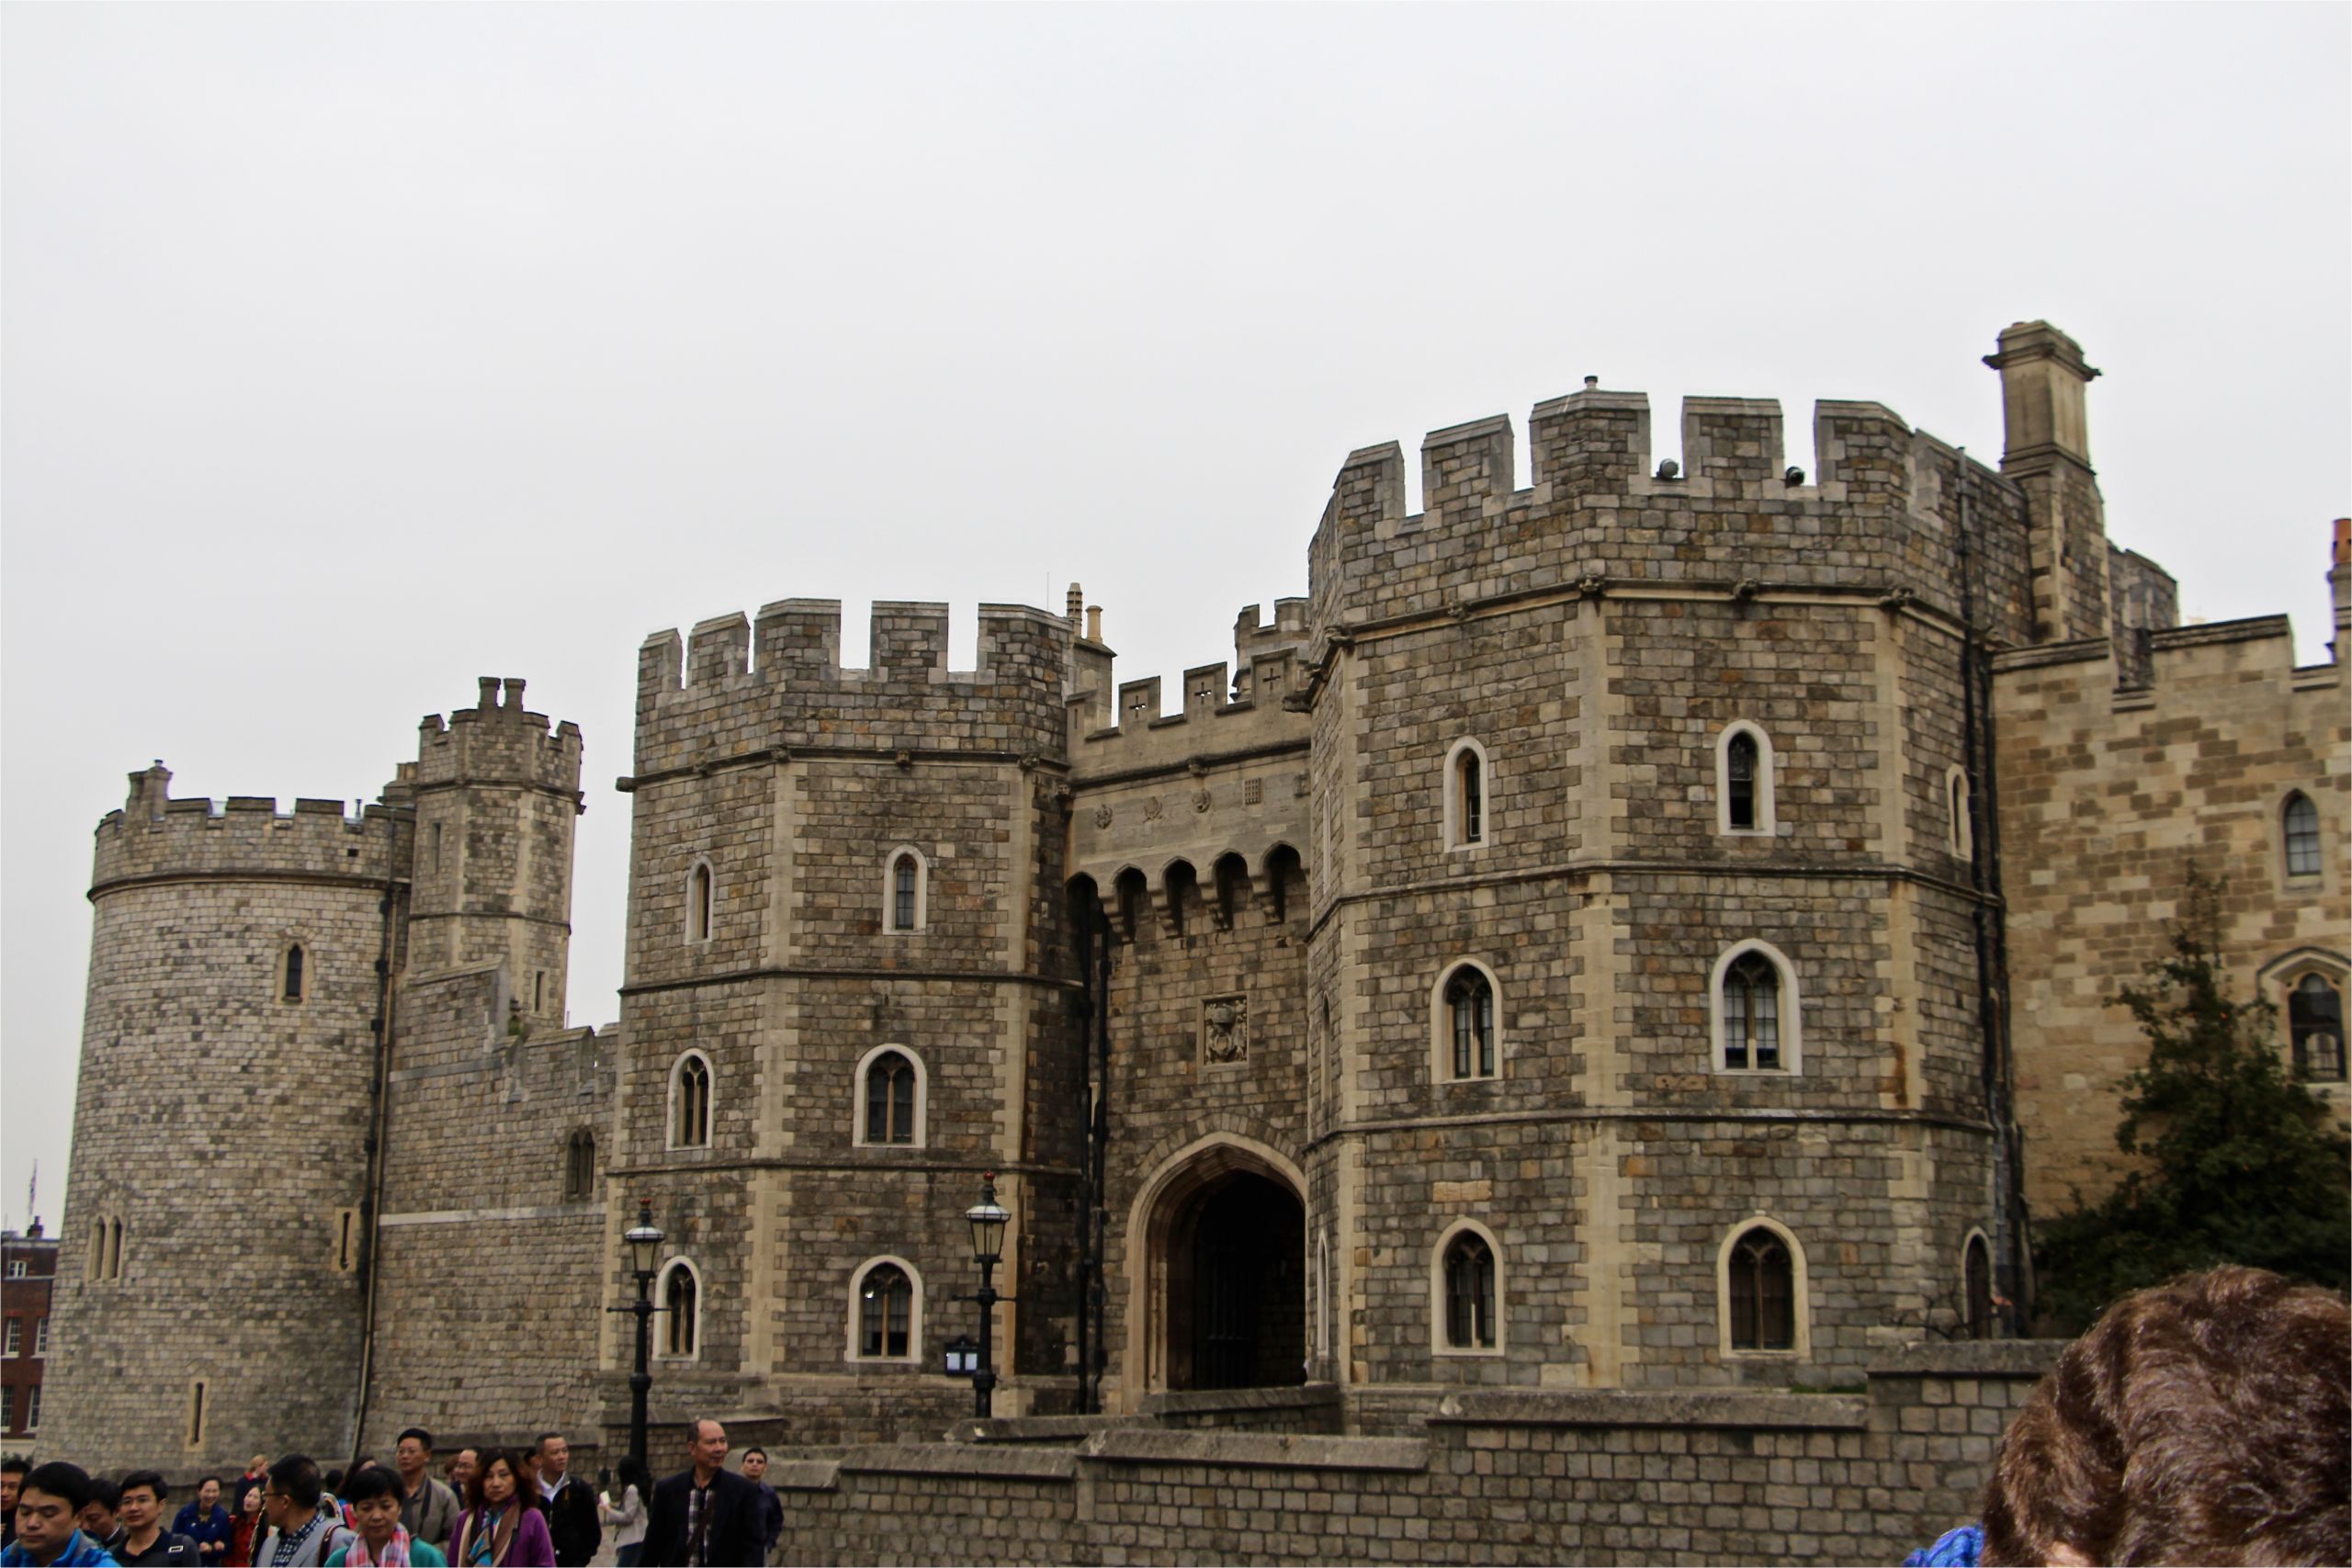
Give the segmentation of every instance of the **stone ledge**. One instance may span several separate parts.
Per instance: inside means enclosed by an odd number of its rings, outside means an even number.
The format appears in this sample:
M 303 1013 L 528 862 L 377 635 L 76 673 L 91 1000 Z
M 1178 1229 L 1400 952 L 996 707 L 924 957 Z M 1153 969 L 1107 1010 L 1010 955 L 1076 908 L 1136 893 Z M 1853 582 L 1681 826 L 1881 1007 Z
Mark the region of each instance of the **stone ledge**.
M 1350 1438 L 1128 1428 L 1097 1433 L 1078 1452 L 1086 1461 L 1126 1463 L 1422 1472 L 1428 1466 L 1428 1443 L 1417 1438 Z
M 2053 1366 L 2068 1341 L 2050 1339 L 1926 1342 L 1909 1345 L 1867 1363 L 1868 1377 L 1938 1377 L 1976 1379 L 2039 1379 Z
M 2255 641 L 2290 637 L 2290 618 L 2280 614 L 2163 629 L 2151 633 L 2152 649 L 2160 651 L 2206 645 Z
M 815 1492 L 838 1490 L 840 1465 L 838 1461 L 800 1461 L 777 1462 L 771 1465 L 765 1476 L 767 1483 L 780 1492 Z
M 1318 1409 L 1340 1404 L 1341 1396 L 1336 1384 L 1317 1383 L 1295 1387 L 1170 1392 L 1149 1395 L 1142 1404 L 1146 1416 L 1187 1416 L 1230 1412 L 1288 1409 Z
M 2047 644 L 2013 649 L 1995 654 L 1991 664 L 1996 674 L 2068 664 L 2107 660 L 2112 658 L 2112 647 L 2104 637 Z
M 958 1422 L 945 1432 L 945 1441 L 959 1444 L 1013 1444 L 1079 1441 L 1098 1432 L 1147 1426 L 1149 1418 L 1120 1415 L 1089 1415 L 1085 1416 L 1054 1416 L 976 1419 Z
M 978 1447 L 962 1445 L 901 1443 L 855 1446 L 845 1450 L 834 1467 L 841 1472 L 938 1475 L 1069 1483 L 1076 1474 L 1076 1460 L 1070 1452 L 1016 1447 Z
M 1869 1401 L 1860 1396 L 1824 1396 L 1745 1391 L 1566 1391 L 1466 1393 L 1448 1396 L 1429 1418 L 1431 1425 L 1667 1427 L 1713 1427 L 1777 1429 L 1866 1430 L 1869 1425 Z

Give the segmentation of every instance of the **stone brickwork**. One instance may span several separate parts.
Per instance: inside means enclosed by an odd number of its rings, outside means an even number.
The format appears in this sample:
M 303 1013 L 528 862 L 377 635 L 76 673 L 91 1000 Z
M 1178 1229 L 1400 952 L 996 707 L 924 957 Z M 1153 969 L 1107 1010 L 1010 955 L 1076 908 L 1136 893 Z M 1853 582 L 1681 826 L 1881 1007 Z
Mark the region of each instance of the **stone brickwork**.
M 1870 1369 L 1866 1392 L 1835 1397 L 1781 1393 L 1465 1393 L 1448 1397 L 1414 1438 L 1178 1431 L 1146 1423 L 1023 1442 L 1019 1432 L 967 1432 L 965 1443 L 856 1447 L 827 1459 L 779 1453 L 769 1474 L 786 1501 L 786 1562 L 1078 1563 L 1384 1562 L 1701 1563 L 1728 1562 L 1890 1562 L 1975 1515 L 1997 1438 L 2055 1355 L 2054 1342 L 1928 1346 L 1890 1352 Z
M 95 1472 L 152 1463 L 193 1470 L 233 1468 L 258 1448 L 279 1451 L 346 1436 L 358 1396 L 365 1282 L 357 1214 L 365 1201 L 380 985 L 377 968 L 394 922 L 385 899 L 406 874 L 408 811 L 394 802 L 347 818 L 342 802 L 301 799 L 282 815 L 270 798 L 171 799 L 162 764 L 132 776 L 129 803 L 98 824 L 94 874 L 92 959 L 43 1425 Z M 287 954 L 303 950 L 299 998 L 287 999 Z
M 628 1044 L 616 1099 L 614 1180 L 654 1205 L 673 1260 L 695 1271 L 703 1307 L 690 1354 L 662 1342 L 654 1392 L 657 1419 L 776 1414 L 803 1441 L 933 1432 L 969 1406 L 969 1388 L 939 1374 L 942 1345 L 971 1322 L 948 1298 L 977 1284 L 963 1213 L 994 1168 L 1001 1200 L 1018 1216 L 997 1285 L 1018 1301 L 997 1314 L 999 1366 L 1052 1379 L 1067 1358 L 1078 1111 L 1074 963 L 1064 926 L 1067 622 L 1016 607 L 982 606 L 978 669 L 948 671 L 944 605 L 876 604 L 868 671 L 837 667 L 839 605 L 791 600 L 743 616 L 702 623 L 684 648 L 674 632 L 650 638 L 641 658 L 633 806 L 632 897 L 621 1031 Z M 913 1137 L 871 1145 L 857 1116 L 859 1078 L 878 1048 L 894 1048 L 918 1065 L 922 1086 Z M 862 1355 L 858 1282 L 876 1265 L 902 1269 L 914 1285 L 904 1354 Z M 708 1064 L 713 1089 L 707 1137 L 682 1136 L 671 1087 L 688 1052 Z M 897 930 L 890 866 L 906 851 L 922 866 L 916 928 Z M 695 908 L 696 867 L 707 868 L 715 889 L 706 933 Z M 616 1376 L 629 1351 L 616 1321 L 605 1366 Z M 608 1253 L 608 1292 L 617 1301 L 635 1290 Z M 1016 1382 L 1008 1405 L 1034 1397 Z
M 67 1451 L 96 1470 L 154 1465 L 177 1477 L 235 1468 L 256 1449 L 346 1457 L 420 1420 L 446 1434 L 524 1439 L 554 1422 L 592 1425 L 605 1211 L 594 1153 L 571 1154 L 573 1134 L 598 1134 L 610 1119 L 611 1038 L 563 1027 L 573 821 L 580 810 L 578 729 L 524 711 L 522 681 L 482 680 L 479 706 L 423 722 L 418 757 L 356 818 L 336 801 L 301 800 L 281 817 L 269 798 L 172 801 L 162 764 L 132 776 L 129 804 L 99 823 L 95 863 L 93 953 L 48 1414 Z M 516 1356 L 519 1333 L 543 1355 Z
M 2352 824 L 2352 718 L 2344 687 L 2346 566 L 2340 556 L 2333 573 L 2338 604 L 2335 662 L 2297 670 L 2284 616 L 2153 631 L 2146 643 L 2147 679 L 2126 685 L 2106 639 L 2009 651 L 1996 661 L 1996 743 L 2000 759 L 2000 843 L 2009 899 L 2008 937 L 2018 1008 L 2032 1023 L 2032 1047 L 2019 1050 L 2018 1113 L 2028 1148 L 2025 1191 L 2038 1213 L 2049 1216 L 2105 1195 L 2127 1165 L 2113 1141 L 2122 1077 L 2145 1060 L 2146 1040 L 2113 996 L 2163 955 L 2190 867 L 2221 883 L 2222 947 L 2234 995 L 2273 1003 L 2275 1037 L 2286 1050 L 2288 991 L 2313 973 L 2344 995 L 2352 911 L 2345 848 Z M 2297 791 L 2316 807 L 2322 852 L 2312 874 L 2289 874 L 2283 833 L 2285 803 Z M 2344 1114 L 2346 1090 L 2340 1077 L 2313 1087 Z

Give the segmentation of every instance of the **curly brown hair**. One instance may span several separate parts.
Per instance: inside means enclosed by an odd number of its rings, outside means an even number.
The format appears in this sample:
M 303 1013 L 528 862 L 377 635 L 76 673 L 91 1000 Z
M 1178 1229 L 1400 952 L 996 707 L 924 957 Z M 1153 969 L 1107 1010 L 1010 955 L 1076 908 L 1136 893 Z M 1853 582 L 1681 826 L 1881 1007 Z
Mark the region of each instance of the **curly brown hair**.
M 2342 1297 L 2260 1270 L 2228 1266 L 2132 1293 L 2113 1303 L 2087 1333 L 2067 1347 L 2004 1437 L 1983 1502 L 1984 1563 L 2267 1564 L 2352 1562 L 2352 1311 Z

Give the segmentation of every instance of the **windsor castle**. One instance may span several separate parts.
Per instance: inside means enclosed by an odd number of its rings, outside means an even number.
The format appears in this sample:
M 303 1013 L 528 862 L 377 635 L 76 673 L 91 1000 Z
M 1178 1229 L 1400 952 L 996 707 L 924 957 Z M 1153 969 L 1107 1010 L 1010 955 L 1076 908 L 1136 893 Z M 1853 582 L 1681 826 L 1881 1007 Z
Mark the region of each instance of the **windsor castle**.
M 2284 616 L 2181 626 L 2171 578 L 2109 536 L 2086 440 L 2084 353 L 2039 321 L 1998 334 L 2006 446 L 1996 470 L 1868 401 L 1815 406 L 1816 473 L 1788 467 L 1777 402 L 1686 399 L 1678 463 L 1654 460 L 1648 400 L 1593 384 L 1533 408 L 1430 434 L 1414 514 L 1396 443 L 1349 454 L 1308 546 L 1306 596 L 1240 612 L 1230 662 L 1120 681 L 1097 609 L 982 605 L 976 669 L 950 670 L 944 605 L 876 604 L 868 669 L 842 668 L 838 604 L 791 598 L 650 637 L 639 649 L 627 908 L 619 1020 L 597 1030 L 565 1026 L 581 735 L 499 679 L 421 732 L 377 802 L 174 799 L 160 762 L 96 829 L 93 942 L 45 1435 L 85 1463 L 232 1471 L 253 1450 L 387 1454 L 401 1427 L 510 1441 L 559 1427 L 613 1458 L 623 1446 L 639 1279 L 620 1237 L 644 1205 L 666 1236 L 652 1276 L 654 1419 L 718 1415 L 741 1441 L 832 1445 L 934 1438 L 972 1404 L 942 1350 L 977 1327 L 968 1208 L 988 1171 L 1009 1214 L 995 1322 L 1000 1416 L 1137 1412 L 1231 1390 L 1314 1390 L 1345 1435 L 1409 1434 L 1449 1397 L 1534 1391 L 1758 1391 L 1846 1385 L 1905 1344 L 2022 1332 L 2034 1222 L 2113 1183 L 2116 1088 L 2143 1043 L 2110 995 L 2159 953 L 2190 864 L 2220 879 L 2232 983 L 2278 1005 L 2281 1051 L 2342 1111 L 2347 928 L 2347 543 L 2335 525 L 2334 661 L 2298 669 Z

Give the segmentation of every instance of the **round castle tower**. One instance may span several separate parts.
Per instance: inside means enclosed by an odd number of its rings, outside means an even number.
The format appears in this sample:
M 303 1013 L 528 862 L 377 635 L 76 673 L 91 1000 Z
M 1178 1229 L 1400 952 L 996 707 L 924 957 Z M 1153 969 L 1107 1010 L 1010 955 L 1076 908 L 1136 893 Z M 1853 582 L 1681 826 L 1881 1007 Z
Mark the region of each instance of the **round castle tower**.
M 131 776 L 128 804 L 98 824 L 91 892 L 94 924 L 68 1198 L 56 1285 L 57 1357 L 47 1372 L 49 1425 L 94 1472 L 145 1463 L 175 1472 L 232 1465 L 254 1451 L 312 1450 L 345 1440 L 357 1390 L 367 1235 L 363 1215 L 385 975 L 405 905 L 412 831 L 405 778 L 353 819 L 341 801 L 301 799 L 285 815 L 269 797 L 171 800 L 162 762 Z

